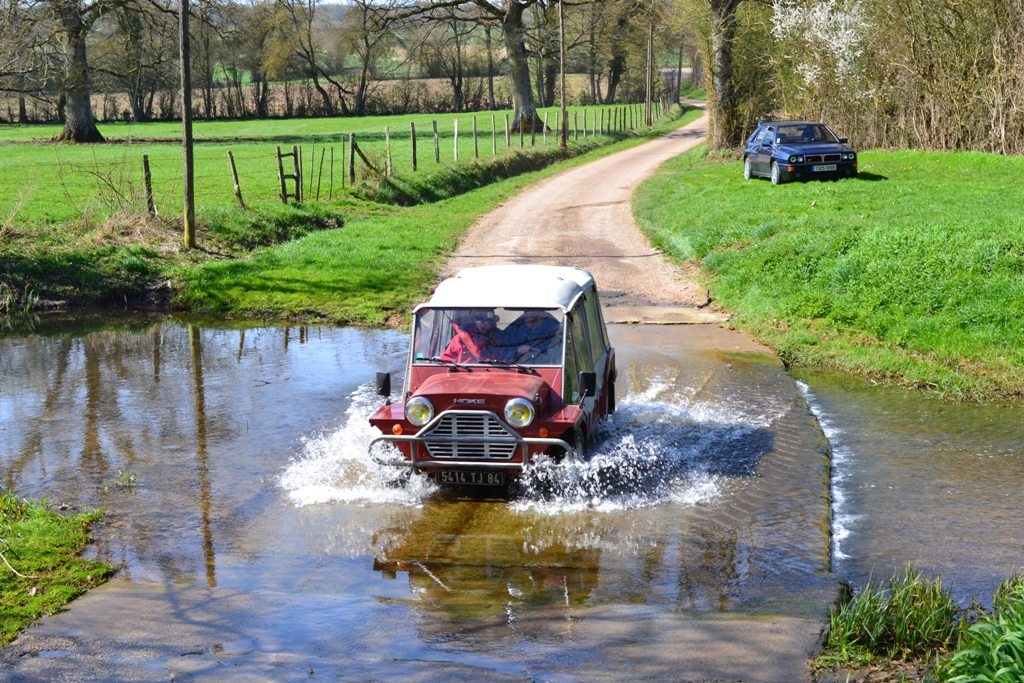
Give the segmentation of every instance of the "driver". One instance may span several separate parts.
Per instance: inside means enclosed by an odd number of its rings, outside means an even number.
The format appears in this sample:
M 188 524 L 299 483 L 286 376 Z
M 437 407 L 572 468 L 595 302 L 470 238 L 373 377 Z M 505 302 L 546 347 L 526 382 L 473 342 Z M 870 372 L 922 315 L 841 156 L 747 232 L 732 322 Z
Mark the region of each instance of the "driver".
M 493 312 L 486 310 L 476 310 L 462 316 L 458 323 L 452 321 L 453 336 L 439 360 L 458 363 L 471 363 L 486 360 L 494 360 L 498 356 L 497 329 Z

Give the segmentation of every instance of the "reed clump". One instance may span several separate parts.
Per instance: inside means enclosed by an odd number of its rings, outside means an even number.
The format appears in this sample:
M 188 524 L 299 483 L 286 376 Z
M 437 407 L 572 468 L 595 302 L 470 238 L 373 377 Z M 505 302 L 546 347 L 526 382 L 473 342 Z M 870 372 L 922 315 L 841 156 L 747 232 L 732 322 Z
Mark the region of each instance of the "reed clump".
M 873 657 L 902 659 L 921 656 L 951 648 L 957 641 L 960 610 L 949 589 L 943 586 L 941 579 L 926 579 L 920 571 L 909 564 L 902 573 L 897 573 L 885 583 L 869 583 L 850 600 L 830 609 L 829 631 L 823 655 L 834 663 L 870 662 Z

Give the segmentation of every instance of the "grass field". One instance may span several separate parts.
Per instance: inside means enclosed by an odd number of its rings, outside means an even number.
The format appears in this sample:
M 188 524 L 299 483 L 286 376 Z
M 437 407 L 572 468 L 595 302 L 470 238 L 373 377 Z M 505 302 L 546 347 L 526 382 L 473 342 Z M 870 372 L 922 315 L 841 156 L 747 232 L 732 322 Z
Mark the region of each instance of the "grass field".
M 1024 397 L 1024 220 L 1019 211 L 1024 195 L 1019 179 L 1024 172 L 1024 159 L 974 153 L 869 151 L 860 156 L 860 178 L 833 182 L 811 182 L 772 186 L 768 181 L 744 181 L 740 162 L 709 157 L 703 147 L 668 163 L 638 189 L 633 210 L 652 242 L 679 260 L 699 259 L 715 300 L 736 315 L 734 323 L 776 349 L 789 361 L 819 364 L 932 390 L 952 398 Z
M 477 147 L 480 158 L 506 154 L 505 112 L 482 113 L 314 119 L 195 122 L 194 133 L 197 142 L 194 153 L 197 212 L 235 204 L 228 152 L 234 157 L 244 200 L 251 204 L 278 201 L 280 191 L 275 150 L 279 144 L 286 153 L 294 144 L 302 147 L 306 197 L 315 198 L 318 184 L 321 199 L 340 194 L 344 180 L 345 150 L 349 133 L 357 133 L 357 143 L 376 165 L 383 167 L 385 155 L 385 126 L 390 127 L 393 169 L 411 173 L 412 152 L 410 122 L 416 125 L 418 166 L 421 172 L 439 166 L 454 166 L 454 120 L 459 119 L 459 161 L 464 162 L 476 157 L 471 129 L 474 116 L 478 127 Z M 48 143 L 44 140 L 60 131 L 58 126 L 0 126 L 0 141 L 21 141 L 2 146 L 5 172 L 0 178 L 0 224 L 23 232 L 32 226 L 66 222 L 86 217 L 107 216 L 129 207 L 144 211 L 142 156 L 149 156 L 155 205 L 160 214 L 180 213 L 182 202 L 181 125 L 161 122 L 144 124 L 100 124 L 100 131 L 115 143 L 81 146 Z M 624 107 L 587 107 L 588 130 L 593 131 L 595 112 L 610 117 L 612 110 Z M 432 122 L 437 121 L 441 164 L 435 163 Z M 574 115 L 582 130 L 585 109 L 573 106 L 570 110 L 570 132 Z M 554 127 L 558 110 L 552 108 L 540 111 Z M 365 176 L 364 163 L 357 157 L 357 179 Z M 524 130 L 524 146 L 531 147 L 530 130 Z M 534 145 L 544 145 L 543 133 L 538 131 Z M 496 145 L 492 145 L 492 114 L 494 118 Z M 556 145 L 555 135 L 547 135 L 547 145 Z M 518 131 L 511 146 L 519 149 Z M 332 148 L 334 157 L 332 182 L 330 157 Z
M 680 116 L 678 109 L 645 135 L 600 148 L 537 172 L 520 175 L 441 201 L 405 208 L 378 206 L 375 214 L 347 224 L 345 229 L 320 232 L 255 255 L 252 259 L 210 263 L 183 271 L 176 276 L 183 288 L 175 301 L 189 309 L 201 312 L 232 313 L 254 316 L 325 319 L 336 323 L 380 325 L 406 319 L 412 304 L 422 300 L 427 290 L 435 283 L 439 269 L 461 235 L 479 217 L 526 186 L 573 166 L 610 154 L 680 126 L 704 114 L 700 109 L 689 109 Z
M 321 185 L 321 200 L 283 206 L 277 197 L 276 158 L 268 151 L 272 172 L 250 173 L 255 158 L 242 155 L 240 145 L 224 143 L 197 144 L 198 251 L 180 249 L 180 178 L 159 186 L 156 203 L 164 219 L 146 219 L 137 176 L 104 179 L 81 169 L 58 177 L 38 178 L 8 210 L 9 219 L 0 222 L 0 314 L 23 304 L 30 289 L 42 299 L 99 303 L 163 297 L 164 284 L 152 295 L 152 284 L 171 282 L 179 306 L 268 317 L 289 316 L 378 324 L 390 319 L 392 310 L 401 310 L 436 272 L 436 262 L 474 218 L 537 177 L 527 172 L 602 149 L 614 150 L 674 128 L 700 115 L 700 110 L 674 108 L 652 128 L 575 140 L 567 151 L 560 151 L 551 135 L 545 147 L 538 135 L 537 146 L 505 151 L 503 130 L 498 142 L 500 157 L 492 158 L 489 131 L 479 162 L 474 162 L 471 136 L 460 140 L 460 162 L 434 163 L 432 137 L 420 142 L 420 171 L 402 170 L 401 138 L 393 137 L 395 176 L 387 183 L 371 180 L 351 191 L 337 190 L 340 163 L 336 146 L 335 192 L 330 200 L 326 173 Z M 25 155 L 26 163 L 38 154 L 78 155 L 99 165 L 102 154 L 138 159 L 141 150 L 134 145 L 87 146 L 12 144 L 3 149 Z M 176 145 L 147 143 L 155 179 L 168 163 L 180 174 L 180 150 Z M 225 153 L 233 148 L 248 208 L 241 210 L 235 204 Z M 269 247 L 341 225 L 345 228 L 274 251 Z M 379 161 L 381 146 L 366 145 L 368 155 Z M 263 123 L 265 133 L 282 130 L 280 122 Z M 209 170 L 215 162 L 223 166 L 221 175 L 213 177 Z M 231 263 L 231 259 L 245 259 L 258 249 L 251 262 Z M 273 143 L 247 143 L 271 151 Z M 390 289 L 380 272 L 389 272 Z M 387 256 L 384 270 L 376 259 Z M 197 268 L 210 260 L 220 265 Z M 262 185 L 246 180 L 258 176 Z

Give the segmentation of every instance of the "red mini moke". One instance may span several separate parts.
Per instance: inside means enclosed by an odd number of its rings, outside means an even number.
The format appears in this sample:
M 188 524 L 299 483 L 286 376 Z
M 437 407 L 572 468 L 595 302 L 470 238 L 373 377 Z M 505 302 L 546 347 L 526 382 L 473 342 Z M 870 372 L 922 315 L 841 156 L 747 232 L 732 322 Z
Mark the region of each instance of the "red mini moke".
M 598 421 L 614 411 L 615 352 L 610 345 L 594 280 L 590 273 L 578 268 L 529 265 L 503 265 L 467 269 L 440 284 L 430 301 L 415 308 L 412 341 L 401 402 L 391 403 L 390 373 L 377 373 L 377 392 L 389 400 L 369 420 L 383 435 L 371 441 L 370 448 L 381 441 L 392 442 L 405 458 L 378 460 L 426 473 L 442 485 L 503 487 L 545 455 L 556 462 L 585 458 L 588 442 Z

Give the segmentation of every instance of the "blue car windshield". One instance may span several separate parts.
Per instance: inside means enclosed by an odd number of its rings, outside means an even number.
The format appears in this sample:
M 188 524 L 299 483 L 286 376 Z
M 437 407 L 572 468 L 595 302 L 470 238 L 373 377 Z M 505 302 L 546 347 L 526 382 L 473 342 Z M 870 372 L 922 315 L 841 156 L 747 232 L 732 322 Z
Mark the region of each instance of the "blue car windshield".
M 838 138 L 826 125 L 818 123 L 811 124 L 798 124 L 779 126 L 776 132 L 776 143 L 781 144 L 804 143 L 839 143 Z

